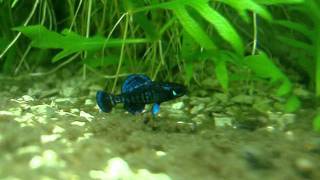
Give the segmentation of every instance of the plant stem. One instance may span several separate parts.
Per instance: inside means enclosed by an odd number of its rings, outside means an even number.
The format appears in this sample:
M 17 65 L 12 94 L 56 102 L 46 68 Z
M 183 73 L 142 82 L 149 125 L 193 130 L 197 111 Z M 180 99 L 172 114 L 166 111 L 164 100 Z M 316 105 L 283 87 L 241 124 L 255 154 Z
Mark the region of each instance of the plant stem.
M 253 41 L 252 50 L 251 54 L 254 55 L 256 54 L 257 42 L 257 17 L 255 12 L 253 12 Z
M 120 57 L 116 73 L 116 76 L 113 86 L 111 93 L 115 93 L 114 92 L 116 86 L 120 71 L 121 66 L 123 61 L 124 51 L 125 43 L 127 35 L 127 31 L 129 22 L 129 17 L 127 14 L 126 19 L 124 33 L 122 47 L 121 45 L 121 50 Z
M 19 32 L 15 37 L 4 50 L 0 55 L 0 59 L 5 55 L 8 50 L 12 47 L 21 35 L 21 32 Z M 23 26 L 27 26 L 29 22 L 34 14 L 36 9 L 38 6 L 40 0 L 36 0 L 30 13 L 28 17 L 23 25 Z
M 89 3 L 88 6 L 87 22 L 86 27 L 86 38 L 89 38 L 90 34 L 90 28 L 91 16 L 92 4 L 92 0 L 89 0 L 88 3 Z M 83 78 L 85 81 L 86 77 L 86 64 L 83 64 Z M 88 52 L 86 50 L 84 53 L 84 59 L 88 57 L 87 56 Z

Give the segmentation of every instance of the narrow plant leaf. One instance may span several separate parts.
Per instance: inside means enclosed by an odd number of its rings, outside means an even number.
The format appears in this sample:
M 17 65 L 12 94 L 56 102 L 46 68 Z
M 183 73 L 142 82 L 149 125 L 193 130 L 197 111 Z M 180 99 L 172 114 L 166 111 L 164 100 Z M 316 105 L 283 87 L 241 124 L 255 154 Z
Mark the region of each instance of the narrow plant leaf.
M 209 37 L 203 30 L 199 24 L 189 15 L 186 9 L 182 6 L 176 6 L 174 10 L 175 13 L 180 22 L 184 28 L 195 40 L 195 41 L 203 47 L 207 49 L 215 49 L 216 47 Z
M 289 80 L 284 74 L 281 80 L 280 78 L 282 77 L 279 77 L 279 81 L 282 82 L 278 89 L 277 88 L 276 95 L 278 96 L 282 96 L 286 95 L 290 93 L 292 89 L 292 84 Z
M 249 10 L 256 13 L 262 17 L 268 20 L 272 20 L 272 17 L 270 13 L 262 6 L 258 4 L 252 0 L 216 0 L 218 1 L 227 4 L 237 10 L 240 15 L 247 21 L 249 21 L 249 19 L 246 13 L 246 10 Z
M 71 46 L 72 42 L 69 42 L 63 41 L 63 36 L 58 33 L 54 32 L 55 31 L 50 31 L 43 26 L 39 25 L 36 25 L 32 26 L 25 26 L 13 28 L 13 30 L 16 30 L 22 33 L 26 36 L 32 40 L 31 44 L 33 47 L 44 48 L 60 48 L 63 46 Z
M 292 89 L 292 85 L 288 78 L 285 75 L 272 61 L 272 60 L 268 58 L 266 54 L 262 53 L 261 54 L 248 56 L 245 59 L 245 64 L 259 76 L 259 77 L 269 79 L 273 82 L 275 83 L 279 82 L 281 83 L 276 93 L 278 96 L 282 96 L 287 94 L 290 93 L 291 89 Z
M 240 54 L 244 53 L 243 52 L 243 45 L 240 37 L 237 33 L 236 31 L 226 18 L 219 13 L 213 9 L 206 3 L 200 3 L 196 1 L 192 3 L 189 4 L 196 9 L 201 16 L 202 16 L 214 26 L 219 34 L 224 39 L 231 44 L 234 49 Z
M 185 75 L 184 73 L 186 83 L 189 84 L 190 84 L 190 82 L 193 76 L 193 66 L 192 62 L 187 62 L 185 66 Z
M 200 52 L 200 47 L 195 41 L 192 36 L 185 31 L 183 31 L 182 36 L 181 56 L 186 62 L 191 62 L 195 59 L 199 57 L 198 53 Z
M 282 77 L 282 73 L 281 72 L 275 64 L 263 53 L 262 53 L 258 55 L 252 55 L 248 56 L 245 58 L 245 62 L 249 67 L 251 69 L 256 73 L 259 77 L 266 78 L 278 79 Z
M 56 55 L 53 60 L 55 61 L 59 60 L 64 57 L 76 52 L 92 50 L 97 50 L 103 48 L 114 47 L 121 46 L 124 40 L 122 39 L 106 39 L 102 37 L 97 37 L 87 38 L 79 35 L 75 33 L 64 30 L 61 34 L 51 31 L 40 25 L 33 25 L 35 26 L 19 27 L 13 29 L 19 31 L 32 40 L 31 45 L 35 47 L 46 49 L 52 48 L 53 49 L 64 49 L 60 53 Z M 128 44 L 145 43 L 149 41 L 145 39 L 126 39 L 124 43 Z
M 293 95 L 289 97 L 285 105 L 285 111 L 288 112 L 294 112 L 300 108 L 301 104 L 301 103 L 298 97 L 294 95 Z
M 289 29 L 291 29 L 301 33 L 307 37 L 308 38 L 312 40 L 313 39 L 313 35 L 314 33 L 310 30 L 309 29 L 306 25 L 300 23 L 292 22 L 294 21 L 282 20 L 276 20 L 272 22 L 279 25 L 280 25 Z
M 228 71 L 226 66 L 226 62 L 223 60 L 217 60 L 215 64 L 215 72 L 217 79 L 221 85 L 223 89 L 227 92 L 228 90 L 229 79 L 228 75 Z
M 316 86 L 315 92 L 317 97 L 320 97 L 320 39 L 318 38 L 314 41 L 316 41 L 316 50 L 315 59 L 316 63 L 315 72 L 315 88 Z M 320 37 L 320 24 L 317 29 L 318 33 L 317 31 L 318 36 L 317 37 Z
M 303 0 L 255 0 L 257 3 L 267 5 L 271 5 L 286 4 L 293 4 L 302 3 L 305 1 Z
M 189 3 L 190 2 L 195 1 L 193 0 L 174 0 L 166 2 L 165 2 L 154 4 L 151 5 L 146 8 L 143 8 L 145 12 L 147 10 L 161 8 L 174 10 L 177 6 L 180 7 L 178 6 L 183 6 Z
M 63 50 L 58 53 L 52 58 L 52 62 L 56 62 L 72 54 L 77 52 L 77 50 L 70 50 L 64 49 L 66 50 Z
M 292 47 L 302 49 L 305 51 L 306 51 L 310 54 L 313 54 L 314 50 L 315 52 L 314 46 L 311 45 L 301 41 L 293 39 L 293 38 L 286 37 L 286 36 L 279 35 L 275 37 L 277 38 L 277 39 L 281 41 L 281 42 L 286 44 Z
M 313 120 L 313 127 L 314 131 L 319 132 L 320 134 L 320 114 L 319 112 Z

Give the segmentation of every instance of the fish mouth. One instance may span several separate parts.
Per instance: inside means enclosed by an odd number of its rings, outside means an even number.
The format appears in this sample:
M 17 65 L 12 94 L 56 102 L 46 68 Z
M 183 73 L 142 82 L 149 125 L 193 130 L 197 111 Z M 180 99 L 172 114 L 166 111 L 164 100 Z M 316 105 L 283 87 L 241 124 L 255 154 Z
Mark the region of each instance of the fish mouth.
M 183 85 L 179 84 L 174 84 L 176 83 L 172 84 L 170 85 L 172 85 L 172 89 L 176 92 L 177 95 L 175 96 L 180 97 L 187 94 L 188 92 L 187 87 Z

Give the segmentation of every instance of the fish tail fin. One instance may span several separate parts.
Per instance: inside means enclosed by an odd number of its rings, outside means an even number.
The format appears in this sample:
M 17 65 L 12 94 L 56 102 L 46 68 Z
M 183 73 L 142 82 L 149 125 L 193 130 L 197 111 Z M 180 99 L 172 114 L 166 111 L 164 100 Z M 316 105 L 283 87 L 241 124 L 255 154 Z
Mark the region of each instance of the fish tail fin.
M 110 112 L 115 104 L 114 99 L 113 101 L 114 96 L 103 91 L 97 91 L 96 96 L 96 100 L 99 107 L 101 111 L 106 112 Z

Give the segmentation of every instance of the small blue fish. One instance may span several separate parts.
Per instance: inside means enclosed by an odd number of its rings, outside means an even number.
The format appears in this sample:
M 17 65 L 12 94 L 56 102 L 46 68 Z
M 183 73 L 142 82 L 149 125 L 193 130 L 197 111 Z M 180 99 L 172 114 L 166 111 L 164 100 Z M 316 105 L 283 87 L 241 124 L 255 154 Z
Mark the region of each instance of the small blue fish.
M 185 86 L 178 84 L 174 83 L 170 83 L 154 82 L 148 77 L 144 75 L 140 74 L 135 74 L 128 76 L 123 85 L 121 90 L 121 94 L 117 95 L 109 94 L 103 91 L 98 91 L 96 95 L 96 100 L 99 107 L 101 111 L 106 112 L 110 112 L 115 105 L 119 103 L 123 103 L 126 110 L 132 114 L 136 114 L 141 113 L 144 109 L 146 104 L 153 104 L 152 111 L 152 115 L 155 116 L 160 110 L 160 103 L 174 99 L 182 96 L 186 94 L 187 90 Z

